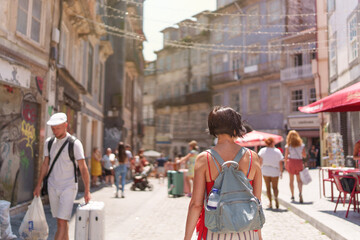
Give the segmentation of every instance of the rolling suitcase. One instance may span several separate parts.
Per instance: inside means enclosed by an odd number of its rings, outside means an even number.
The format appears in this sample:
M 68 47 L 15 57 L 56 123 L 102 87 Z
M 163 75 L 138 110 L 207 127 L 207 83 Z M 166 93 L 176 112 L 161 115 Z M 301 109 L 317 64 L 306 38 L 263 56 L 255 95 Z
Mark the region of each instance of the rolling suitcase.
M 182 172 L 174 171 L 169 171 L 167 172 L 168 182 L 168 193 L 169 195 L 173 195 L 175 197 L 182 196 L 183 194 L 183 174 Z
M 88 204 L 84 205 L 79 204 L 76 212 L 75 235 L 75 240 L 102 240 L 106 237 L 104 235 L 105 225 L 104 216 L 105 218 L 104 206 L 104 202 L 100 202 L 90 201 Z

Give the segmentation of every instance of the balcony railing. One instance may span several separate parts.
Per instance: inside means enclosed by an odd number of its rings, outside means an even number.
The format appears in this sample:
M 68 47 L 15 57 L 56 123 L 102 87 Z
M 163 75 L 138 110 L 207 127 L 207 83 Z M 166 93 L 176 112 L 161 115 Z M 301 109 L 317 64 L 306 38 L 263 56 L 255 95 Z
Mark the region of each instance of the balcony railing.
M 211 85 L 217 85 L 232 82 L 240 81 L 244 78 L 249 77 L 271 73 L 279 71 L 281 66 L 281 62 L 279 61 L 270 61 L 272 62 L 261 63 L 263 64 L 258 64 L 250 66 L 243 67 L 239 69 L 232 71 L 219 73 L 217 74 L 213 74 L 211 77 Z
M 161 108 L 167 106 L 177 106 L 193 104 L 200 103 L 211 103 L 211 93 L 209 90 L 206 90 L 202 91 L 191 93 L 176 97 L 172 97 L 164 99 L 159 99 L 154 102 L 155 107 L 157 108 Z
M 311 64 L 307 64 L 309 65 L 303 65 L 301 66 L 288 68 L 281 70 L 280 75 L 281 81 L 286 81 L 303 78 L 310 77 L 312 76 L 312 68 Z

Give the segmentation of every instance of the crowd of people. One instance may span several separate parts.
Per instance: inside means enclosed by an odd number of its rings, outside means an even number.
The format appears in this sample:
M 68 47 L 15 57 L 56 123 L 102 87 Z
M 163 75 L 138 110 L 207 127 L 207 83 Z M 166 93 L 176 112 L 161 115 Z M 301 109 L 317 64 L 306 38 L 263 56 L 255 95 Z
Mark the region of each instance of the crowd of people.
M 121 191 L 121 198 L 125 197 L 124 193 L 127 175 L 131 179 L 134 174 L 142 172 L 145 166 L 149 165 L 149 162 L 143 154 L 145 149 L 140 149 L 137 155 L 136 154 L 134 158 L 130 145 L 119 141 L 118 147 L 115 149 L 107 148 L 104 155 L 102 157 L 99 147 L 94 147 L 91 158 L 91 187 L 97 187 L 103 184 L 113 188 L 114 184 L 116 188 L 115 193 L 115 197 L 118 198 L 119 196 L 119 191 Z
M 59 113 L 53 115 L 48 122 L 56 138 L 48 138 L 45 144 L 45 159 L 41 169 L 41 174 L 37 185 L 34 191 L 34 196 L 39 196 L 43 179 L 50 181 L 48 186 L 52 215 L 58 219 L 57 239 L 67 235 L 69 215 L 77 190 L 77 174 L 70 170 L 76 165 L 80 167 L 82 178 L 86 186 L 96 187 L 102 184 L 113 187 L 115 182 L 115 197 L 118 198 L 121 190 L 121 198 L 125 197 L 124 193 L 127 174 L 131 173 L 129 179 L 137 173 L 142 173 L 151 166 L 144 154 L 144 149 L 140 149 L 134 157 L 130 145 L 119 142 L 116 149 L 107 148 L 103 157 L 99 146 L 93 149 L 91 159 L 91 182 L 89 179 L 82 143 L 76 138 L 74 150 L 75 160 L 66 154 L 59 158 L 59 164 L 55 164 L 54 172 L 49 175 L 53 166 L 66 143 L 71 140 L 70 134 L 66 132 L 67 120 L 65 113 Z M 314 146 L 307 152 L 302 140 L 297 132 L 293 130 L 288 133 L 286 140 L 285 150 L 275 147 L 275 141 L 272 137 L 265 140 L 266 146 L 257 153 L 247 149 L 238 162 L 238 170 L 244 173 L 248 182 L 252 187 L 254 196 L 261 200 L 262 177 L 264 179 L 269 200 L 269 208 L 272 208 L 272 196 L 274 196 L 275 207 L 279 209 L 278 193 L 279 195 L 278 182 L 282 175 L 284 168 L 288 171 L 290 180 L 291 200 L 295 201 L 294 179 L 296 178 L 300 203 L 303 203 L 302 188 L 302 183 L 299 173 L 305 168 L 303 159 L 309 155 L 309 167 L 315 167 L 318 154 L 318 149 Z M 210 235 L 217 238 L 225 237 L 220 233 L 208 231 L 204 224 L 204 193 L 209 194 L 219 173 L 219 164 L 212 155 L 213 161 L 209 161 L 209 155 L 206 151 L 199 153 L 199 147 L 197 141 L 188 142 L 189 152 L 184 156 L 179 156 L 172 161 L 163 154 L 153 162 L 156 168 L 157 176 L 163 181 L 166 171 L 172 169 L 185 171 L 185 184 L 189 188 L 184 192 L 191 198 L 186 226 L 185 239 L 190 239 L 196 226 L 199 239 Z M 227 160 L 233 159 L 243 148 L 235 142 L 236 138 L 241 137 L 249 131 L 243 122 L 239 113 L 228 107 L 216 107 L 209 113 L 208 122 L 209 133 L 218 139 L 217 143 L 212 149 L 217 152 L 219 157 Z M 261 239 L 261 230 L 257 231 L 251 230 L 245 232 L 241 235 L 253 236 L 253 239 Z M 91 199 L 89 188 L 85 187 L 85 203 Z M 60 172 L 66 171 L 69 175 L 66 182 Z M 56 184 L 61 182 L 62 186 L 58 187 Z M 61 193 L 68 190 L 65 196 Z M 141 190 L 145 185 L 139 185 Z M 61 192 L 57 189 L 66 189 Z

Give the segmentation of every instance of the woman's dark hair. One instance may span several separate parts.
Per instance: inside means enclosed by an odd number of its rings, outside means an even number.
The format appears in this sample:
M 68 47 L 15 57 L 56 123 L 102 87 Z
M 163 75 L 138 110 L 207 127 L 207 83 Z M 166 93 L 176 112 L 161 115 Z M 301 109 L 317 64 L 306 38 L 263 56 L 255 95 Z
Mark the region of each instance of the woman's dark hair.
M 244 123 L 243 123 L 241 115 L 230 107 L 217 106 L 208 114 L 208 126 L 210 134 L 216 137 L 220 134 L 227 134 L 233 137 L 242 137 L 246 133 L 246 129 L 244 127 Z
M 123 142 L 119 142 L 118 149 L 118 160 L 120 163 L 124 163 L 127 156 L 125 150 L 125 146 Z

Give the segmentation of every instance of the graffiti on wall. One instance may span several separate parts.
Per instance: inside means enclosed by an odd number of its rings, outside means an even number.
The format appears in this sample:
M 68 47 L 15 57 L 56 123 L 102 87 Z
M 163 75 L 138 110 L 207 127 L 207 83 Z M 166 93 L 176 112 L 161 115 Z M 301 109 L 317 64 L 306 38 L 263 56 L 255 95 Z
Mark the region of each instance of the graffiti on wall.
M 4 199 L 10 201 L 14 204 L 32 199 L 34 173 L 34 161 L 37 150 L 36 146 L 37 142 L 38 122 L 38 104 L 34 102 L 35 97 L 31 94 L 22 95 L 19 89 L 14 89 L 13 93 L 3 91 L 0 95 L 0 101 L 3 103 L 0 112 L 0 199 Z
M 104 145 L 104 149 L 109 148 L 116 149 L 119 142 L 121 139 L 121 137 L 122 131 L 115 127 L 111 128 L 105 128 Z

